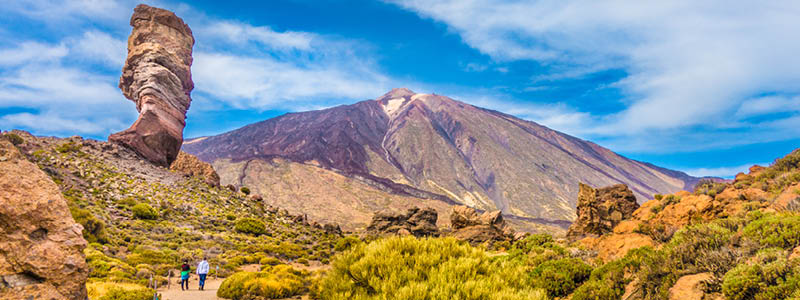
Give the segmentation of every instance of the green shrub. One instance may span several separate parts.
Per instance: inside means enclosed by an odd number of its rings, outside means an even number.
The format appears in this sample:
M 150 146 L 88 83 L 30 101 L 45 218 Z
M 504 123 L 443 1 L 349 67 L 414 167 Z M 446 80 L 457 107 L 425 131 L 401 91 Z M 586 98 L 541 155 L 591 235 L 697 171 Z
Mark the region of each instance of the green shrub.
M 236 220 L 237 217 L 233 214 L 228 214 L 225 216 L 227 220 L 232 221 Z
M 733 238 L 744 224 L 745 220 L 737 218 L 721 219 L 709 223 L 686 226 L 676 233 L 672 240 L 663 248 L 671 263 L 678 269 L 687 271 L 691 273 L 711 272 L 718 276 L 722 276 L 742 258 L 746 255 L 746 251 L 736 251 L 735 245 L 739 241 Z
M 778 247 L 786 249 L 790 249 L 800 245 L 800 215 L 786 214 L 764 214 L 757 212 L 753 212 L 750 217 L 755 219 L 744 228 L 744 235 L 760 244 L 763 248 L 772 247 Z
M 298 295 L 305 292 L 309 283 L 307 279 L 308 273 L 294 269 L 286 265 L 278 265 L 273 267 L 269 267 L 259 272 L 238 272 L 225 279 L 220 286 L 217 292 L 218 297 L 236 300 L 249 299 L 275 299 L 286 298 Z
M 247 234 L 261 235 L 266 233 L 266 225 L 261 221 L 257 219 L 253 218 L 243 218 L 236 221 L 234 229 L 239 232 Z
M 709 179 L 702 179 L 694 186 L 694 193 L 698 195 L 703 194 L 711 196 L 712 198 L 723 191 L 727 187 L 727 183 L 717 182 L 713 181 L 715 180 Z
M 7 133 L 3 135 L 14 145 L 19 145 L 25 142 L 25 141 L 23 138 L 16 134 L 12 133 Z
M 770 168 L 776 169 L 782 171 L 790 171 L 799 167 L 800 165 L 800 150 L 796 150 L 782 158 L 777 159 Z
M 320 281 L 315 291 L 317 297 L 323 299 L 507 299 L 547 299 L 544 291 L 532 288 L 526 284 L 526 267 L 507 260 L 492 261 L 484 251 L 451 238 L 418 239 L 413 237 L 392 237 L 358 245 L 336 257 L 332 268 Z
M 75 141 L 71 141 L 69 142 L 63 143 L 56 147 L 55 150 L 60 153 L 64 153 L 77 152 L 82 148 L 82 145 L 74 142 Z
M 105 295 L 99 298 L 99 300 L 149 300 L 153 299 L 154 291 L 151 289 L 146 288 L 136 289 L 125 289 L 117 287 L 112 287 L 108 289 Z
M 354 246 L 359 244 L 363 242 L 358 238 L 354 236 L 345 236 L 337 241 L 334 248 L 335 251 L 344 251 L 349 249 L 353 246 Z
M 260 258 L 259 264 L 261 264 L 263 266 L 272 266 L 277 265 L 282 263 L 280 260 L 274 257 L 265 257 L 261 259 Z
M 592 270 L 591 267 L 579 259 L 575 258 L 564 258 L 560 259 L 547 261 L 537 266 L 531 273 L 533 280 L 534 286 L 545 290 L 552 297 L 562 297 L 568 295 L 584 281 L 588 278 Z
M 755 299 L 759 300 L 764 299 L 787 299 L 800 288 L 800 270 L 796 260 L 792 261 L 787 261 L 785 257 L 785 251 L 772 249 L 768 249 L 767 251 L 763 251 L 757 255 L 755 261 L 747 264 L 742 264 L 734 268 L 724 276 L 722 286 L 722 291 L 726 298 L 734 300 Z
M 149 220 L 154 220 L 158 218 L 158 212 L 152 207 L 148 204 L 144 203 L 138 203 L 131 208 L 134 217 L 138 219 Z
M 242 187 L 241 186 L 240 191 L 246 195 L 249 195 L 251 191 L 250 190 L 248 187 Z
M 83 237 L 90 243 L 98 242 L 104 244 L 108 242 L 108 238 L 105 227 L 105 223 L 101 220 L 96 218 L 89 210 L 79 208 L 74 206 L 70 206 L 70 213 L 75 221 L 83 226 Z
M 655 194 L 654 197 L 654 199 L 659 201 L 662 200 L 663 196 L 662 194 Z

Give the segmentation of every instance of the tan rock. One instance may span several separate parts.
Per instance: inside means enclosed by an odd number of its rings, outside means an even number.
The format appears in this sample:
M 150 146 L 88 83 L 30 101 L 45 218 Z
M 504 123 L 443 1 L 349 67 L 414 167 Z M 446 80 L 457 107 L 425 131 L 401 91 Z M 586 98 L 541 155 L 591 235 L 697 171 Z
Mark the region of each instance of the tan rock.
M 181 151 L 174 162 L 170 166 L 170 170 L 176 171 L 189 176 L 195 176 L 201 178 L 206 183 L 212 186 L 220 186 L 220 178 L 219 176 L 211 165 L 202 161 L 195 156 Z
M 598 258 L 607 262 L 616 259 L 624 257 L 627 253 L 630 250 L 646 246 L 655 247 L 655 243 L 650 237 L 636 233 L 629 233 L 625 234 L 612 234 L 599 237 L 588 237 L 578 241 L 579 244 L 587 248 L 592 249 L 598 253 Z
M 568 238 L 575 240 L 585 236 L 597 236 L 613 232 L 614 227 L 624 220 L 630 218 L 639 206 L 633 193 L 628 187 L 622 184 L 596 189 L 582 183 L 579 183 L 580 190 L 578 195 L 577 214 L 577 218 L 573 224 L 569 227 L 567 234 Z
M 487 242 L 493 243 L 499 241 L 514 241 L 516 236 L 514 231 L 503 219 L 501 211 L 485 212 L 479 216 L 475 209 L 464 206 L 454 206 L 450 217 L 451 221 L 452 236 L 458 239 L 467 241 L 471 244 L 475 245 Z
M 87 299 L 85 285 L 88 272 L 83 251 L 87 244 L 82 235 L 83 228 L 73 220 L 66 202 L 56 184 L 34 164 L 26 160 L 12 144 L 4 139 L 0 139 L 0 295 L 0 299 Z
M 713 279 L 713 275 L 710 273 L 702 273 L 698 274 L 688 275 L 679 278 L 669 291 L 669 300 L 702 300 L 715 299 L 713 295 L 708 295 L 702 290 L 703 282 Z
M 480 217 L 475 209 L 465 206 L 456 206 L 452 208 L 451 219 L 451 226 L 453 230 L 456 230 L 462 228 L 481 224 Z
M 439 231 L 436 225 L 438 214 L 435 209 L 431 208 L 420 209 L 415 207 L 410 209 L 405 213 L 399 213 L 391 211 L 382 211 L 374 215 L 371 222 L 367 228 L 367 232 L 374 235 L 413 235 L 418 237 L 427 236 L 439 236 Z
M 109 136 L 109 141 L 128 147 L 156 165 L 167 167 L 175 160 L 182 145 L 186 114 L 191 102 L 190 94 L 194 86 L 191 76 L 192 52 L 194 41 L 190 28 L 172 12 L 162 9 L 140 4 L 135 9 L 130 21 L 133 30 L 128 40 L 128 55 L 119 84 L 125 97 L 135 102 L 139 117 L 130 128 Z

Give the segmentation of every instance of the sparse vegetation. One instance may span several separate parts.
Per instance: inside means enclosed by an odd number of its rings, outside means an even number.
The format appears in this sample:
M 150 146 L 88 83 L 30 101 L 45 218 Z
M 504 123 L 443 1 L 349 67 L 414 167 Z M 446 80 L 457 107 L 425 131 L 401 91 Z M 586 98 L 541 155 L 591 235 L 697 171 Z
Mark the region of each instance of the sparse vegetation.
M 14 133 L 7 133 L 3 135 L 6 139 L 8 139 L 14 146 L 22 144 L 26 141 L 23 138 L 18 135 Z
M 249 195 L 251 191 L 250 190 L 248 187 L 241 187 L 240 190 L 243 194 L 248 195 Z

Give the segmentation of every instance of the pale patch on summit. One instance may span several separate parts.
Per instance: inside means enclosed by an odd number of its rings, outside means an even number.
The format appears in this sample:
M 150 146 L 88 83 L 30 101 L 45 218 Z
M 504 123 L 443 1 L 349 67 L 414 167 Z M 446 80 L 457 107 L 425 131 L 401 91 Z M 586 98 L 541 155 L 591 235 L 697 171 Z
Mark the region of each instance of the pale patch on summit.
M 382 107 L 385 113 L 390 116 L 393 116 L 394 113 L 400 110 L 405 102 L 406 99 L 401 97 L 402 98 L 395 98 L 389 99 L 386 103 L 382 103 Z

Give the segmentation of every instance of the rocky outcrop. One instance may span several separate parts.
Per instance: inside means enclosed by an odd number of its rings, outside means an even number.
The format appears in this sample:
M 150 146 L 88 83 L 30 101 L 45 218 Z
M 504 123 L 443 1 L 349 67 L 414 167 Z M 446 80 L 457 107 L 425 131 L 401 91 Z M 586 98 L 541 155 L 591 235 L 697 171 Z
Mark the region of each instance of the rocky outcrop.
M 387 211 L 376 213 L 373 217 L 371 222 L 367 228 L 367 233 L 375 235 L 413 235 L 418 237 L 427 236 L 439 236 L 439 231 L 436 226 L 436 222 L 438 218 L 438 214 L 435 209 L 431 208 L 420 209 L 415 207 L 410 209 L 405 213 L 388 212 Z
M 183 141 L 186 114 L 191 102 L 190 93 L 194 86 L 191 76 L 193 38 L 191 30 L 179 17 L 169 11 L 140 4 L 134 10 L 130 23 L 133 29 L 128 41 L 128 56 L 125 63 L 119 85 L 125 97 L 135 102 L 140 115 L 133 125 L 128 129 L 111 135 L 109 141 L 121 144 L 133 150 L 156 165 L 167 167 L 176 159 Z
M 451 222 L 452 236 L 459 239 L 467 241 L 474 245 L 488 242 L 492 243 L 500 241 L 512 241 L 516 238 L 514 232 L 505 222 L 500 211 L 486 212 L 480 215 L 475 209 L 464 206 L 457 206 L 453 208 L 451 216 Z
M 631 217 L 633 213 L 639 206 L 633 193 L 626 185 L 622 184 L 596 189 L 579 182 L 579 190 L 577 208 L 577 218 L 574 223 L 570 226 L 567 233 L 567 237 L 574 240 L 587 236 L 598 236 L 612 232 L 613 228 L 622 221 Z
M 56 184 L 34 164 L 26 160 L 19 151 L 7 140 L 0 137 L 0 299 L 86 299 L 87 295 L 85 287 L 88 272 L 83 251 L 87 244 L 82 235 L 83 228 L 73 220 L 66 202 Z
M 198 159 L 198 158 L 193 155 L 183 152 L 179 152 L 176 160 L 171 164 L 170 169 L 188 176 L 195 176 L 201 178 L 206 183 L 212 186 L 220 186 L 220 178 L 219 176 L 211 165 Z

